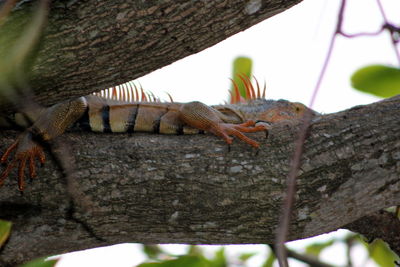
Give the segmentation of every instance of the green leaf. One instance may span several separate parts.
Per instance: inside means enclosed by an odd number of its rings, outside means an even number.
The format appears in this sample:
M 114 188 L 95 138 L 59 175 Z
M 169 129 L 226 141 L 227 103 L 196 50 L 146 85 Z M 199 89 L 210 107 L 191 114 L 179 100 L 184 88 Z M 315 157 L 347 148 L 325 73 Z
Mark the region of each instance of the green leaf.
M 0 249 L 4 243 L 5 243 L 9 236 L 11 230 L 12 224 L 11 222 L 3 220 L 0 220 Z
M 248 260 L 250 258 L 256 255 L 258 253 L 252 252 L 248 253 L 244 253 L 239 256 L 239 259 L 244 262 Z
M 400 69 L 392 67 L 381 65 L 371 65 L 365 67 L 358 70 L 352 75 L 351 80 L 352 86 L 356 89 L 360 91 L 384 98 L 391 97 L 400 94 Z
M 210 265 L 210 266 L 215 267 L 222 267 L 227 266 L 227 264 L 225 254 L 225 250 L 223 246 L 222 248 L 217 251 L 216 251 L 215 255 L 213 259 L 209 261 Z
M 203 255 L 203 251 L 200 246 L 195 245 L 191 245 L 188 250 L 187 255 L 196 256 L 201 256 Z
M 157 259 L 163 252 L 159 246 L 157 245 L 143 245 L 143 251 L 147 256 L 148 258 L 153 259 Z
M 390 267 L 395 266 L 394 262 L 396 261 L 394 260 L 399 260 L 395 253 L 391 251 L 389 247 L 386 243 L 379 239 L 378 239 L 374 241 L 374 242 L 370 244 L 369 249 L 370 257 L 380 266 Z
M 19 267 L 53 267 L 57 263 L 58 259 L 52 260 L 46 260 L 47 257 L 43 257 L 43 258 L 36 259 L 25 264 Z
M 239 77 L 238 75 L 243 75 L 250 78 L 252 74 L 252 61 L 250 58 L 246 57 L 238 57 L 234 60 L 233 65 L 233 69 L 232 78 L 233 80 L 238 86 L 240 94 L 243 98 L 246 96 L 245 88 L 242 81 Z M 231 91 L 233 94 L 234 89 L 233 84 L 231 87 Z
M 276 258 L 275 254 L 271 251 L 269 254 L 268 258 L 266 260 L 262 266 L 263 267 L 272 267 L 274 262 L 275 262 Z
M 137 266 L 139 267 L 188 267 L 186 266 L 195 267 L 209 267 L 211 266 L 205 258 L 196 256 L 182 256 L 178 258 L 173 260 L 168 260 L 163 262 L 157 263 L 144 263 Z
M 318 243 L 314 243 L 306 247 L 306 253 L 318 257 L 321 252 L 321 251 L 330 246 L 334 243 L 334 240 L 327 240 L 329 241 Z
M 346 237 L 352 239 L 356 242 L 357 242 L 362 245 L 366 248 L 367 248 L 368 250 L 369 244 L 366 240 L 366 238 L 359 234 L 356 234 L 353 236 Z

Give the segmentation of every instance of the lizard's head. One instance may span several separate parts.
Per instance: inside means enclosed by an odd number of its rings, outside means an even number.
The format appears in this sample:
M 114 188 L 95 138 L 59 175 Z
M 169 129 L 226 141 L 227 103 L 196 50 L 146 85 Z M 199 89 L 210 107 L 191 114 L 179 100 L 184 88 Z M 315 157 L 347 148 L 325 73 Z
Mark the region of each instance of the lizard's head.
M 297 119 L 303 117 L 306 111 L 309 110 L 306 106 L 301 103 L 295 102 L 291 102 L 284 100 L 262 100 L 262 103 L 253 103 L 260 108 L 256 114 L 257 120 L 267 121 L 272 123 L 280 121 L 287 120 Z M 316 113 L 312 110 L 313 114 Z
M 273 123 L 285 120 L 290 120 L 302 118 L 307 110 L 310 110 L 304 105 L 300 103 L 295 102 L 291 102 L 284 100 L 274 100 L 258 99 L 254 99 L 244 103 L 222 106 L 217 106 L 216 108 L 230 118 L 231 121 L 244 121 L 248 120 L 263 121 Z M 319 114 L 311 110 L 311 111 L 313 115 Z
M 216 108 L 226 116 L 227 116 L 227 120 L 235 122 L 240 121 L 252 120 L 273 123 L 281 121 L 302 118 L 307 111 L 311 111 L 312 115 L 317 115 L 318 113 L 308 108 L 304 105 L 300 103 L 283 100 L 265 100 L 265 94 L 266 88 L 265 84 L 261 95 L 261 89 L 256 79 L 256 86 L 252 85 L 249 77 L 239 74 L 238 77 L 242 82 L 246 92 L 246 97 L 242 97 L 239 92 L 239 88 L 236 82 L 232 80 L 234 89 L 231 93 L 231 105 L 217 106 Z

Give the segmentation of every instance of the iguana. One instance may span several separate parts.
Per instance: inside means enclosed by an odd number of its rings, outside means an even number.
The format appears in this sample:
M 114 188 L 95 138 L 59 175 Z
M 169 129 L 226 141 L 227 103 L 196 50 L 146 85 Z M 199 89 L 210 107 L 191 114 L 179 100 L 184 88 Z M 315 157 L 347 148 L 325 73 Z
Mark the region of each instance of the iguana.
M 23 191 L 25 187 L 25 169 L 28 164 L 29 176 L 33 179 L 36 175 L 35 162 L 36 158 L 42 164 L 46 161 L 42 146 L 36 140 L 48 142 L 62 134 L 72 125 L 76 125 L 82 129 L 95 132 L 116 133 L 147 132 L 165 134 L 194 134 L 204 132 L 209 132 L 224 139 L 226 143 L 231 144 L 233 135 L 257 149 L 260 144 L 242 133 L 267 131 L 269 124 L 284 120 L 290 120 L 302 117 L 307 107 L 300 103 L 294 103 L 284 100 L 268 100 L 261 98 L 260 93 L 256 94 L 251 86 L 247 85 L 245 90 L 250 91 L 249 95 L 250 100 L 240 103 L 240 98 L 236 97 L 235 104 L 208 106 L 200 102 L 179 103 L 151 102 L 136 101 L 132 102 L 114 100 L 92 95 L 62 102 L 38 112 L 31 118 L 33 122 L 4 153 L 0 159 L 0 163 L 5 163 L 6 167 L 0 176 L 0 187 L 3 185 L 11 170 L 18 164 L 18 190 Z M 26 123 L 26 116 L 17 115 L 13 119 L 20 124 Z M 10 163 L 6 161 L 14 149 L 16 153 Z

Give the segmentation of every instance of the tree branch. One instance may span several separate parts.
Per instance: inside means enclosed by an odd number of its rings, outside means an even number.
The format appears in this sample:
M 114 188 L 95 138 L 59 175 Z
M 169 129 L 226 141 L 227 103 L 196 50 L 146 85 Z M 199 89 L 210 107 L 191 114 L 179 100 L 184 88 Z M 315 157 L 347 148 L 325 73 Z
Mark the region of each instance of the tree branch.
M 302 0 L 259 0 L 246 1 L 236 0 L 202 1 L 171 0 L 155 1 L 128 1 L 124 0 L 104 1 L 89 0 L 87 1 L 53 1 L 48 22 L 33 68 L 30 84 L 34 90 L 36 101 L 42 104 L 53 104 L 72 97 L 78 97 L 132 80 L 176 61 L 180 59 L 203 50 L 227 38 L 300 2 Z M 32 12 L 32 1 L 20 1 L 18 9 L 13 11 L 8 20 L 0 29 L 0 58 L 5 57 L 25 26 L 30 23 Z M 0 110 L 10 108 L 0 98 Z
M 229 153 L 224 141 L 209 135 L 179 136 L 168 136 L 145 134 L 99 134 L 75 132 L 63 135 L 64 140 L 76 157 L 76 176 L 81 189 L 93 202 L 97 209 L 89 215 L 76 206 L 71 220 L 71 209 L 66 193 L 65 182 L 60 177 L 60 172 L 50 162 L 39 171 L 39 178 L 29 185 L 24 195 L 20 197 L 15 180 L 8 180 L 1 190 L 0 199 L 0 218 L 14 221 L 14 226 L 11 238 L 1 254 L 2 261 L 6 263 L 21 262 L 33 257 L 110 244 L 126 242 L 210 244 L 272 243 L 279 215 L 279 208 L 285 192 L 285 181 L 298 130 L 302 122 L 276 124 L 270 132 L 268 139 L 264 139 L 262 133 L 251 135 L 263 144 L 258 153 L 246 145 L 238 141 L 233 144 Z M 315 118 L 306 141 L 298 184 L 296 205 L 292 215 L 290 240 L 313 236 L 335 230 L 362 217 L 387 207 L 400 204 L 400 112 L 400 95 L 385 101 Z M 12 143 L 16 136 L 14 132 L 0 132 L 0 152 Z M 102 242 L 95 238 L 93 234 L 106 240 Z

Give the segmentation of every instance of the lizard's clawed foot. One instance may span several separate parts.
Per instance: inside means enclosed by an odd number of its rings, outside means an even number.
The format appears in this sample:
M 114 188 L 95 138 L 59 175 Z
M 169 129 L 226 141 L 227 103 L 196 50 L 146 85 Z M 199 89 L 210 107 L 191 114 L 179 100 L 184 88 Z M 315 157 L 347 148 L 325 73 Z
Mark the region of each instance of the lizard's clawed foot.
M 257 125 L 254 121 L 250 120 L 241 124 L 219 123 L 215 126 L 210 128 L 209 131 L 214 134 L 223 138 L 227 142 L 225 143 L 232 144 L 233 138 L 229 136 L 234 136 L 238 138 L 256 148 L 259 148 L 259 143 L 243 134 L 244 133 L 256 132 L 263 131 L 267 131 L 267 128 L 263 125 Z
M 1 173 L 0 178 L 0 187 L 3 185 L 11 170 L 18 164 L 18 189 L 22 192 L 25 187 L 25 168 L 28 163 L 29 175 L 32 178 L 36 177 L 35 162 L 36 157 L 42 165 L 45 161 L 45 155 L 41 146 L 35 143 L 31 138 L 31 133 L 24 133 L 21 137 L 8 148 L 0 159 L 0 162 L 6 164 L 6 169 Z M 10 162 L 6 163 L 9 156 L 13 150 L 16 150 L 14 158 Z

